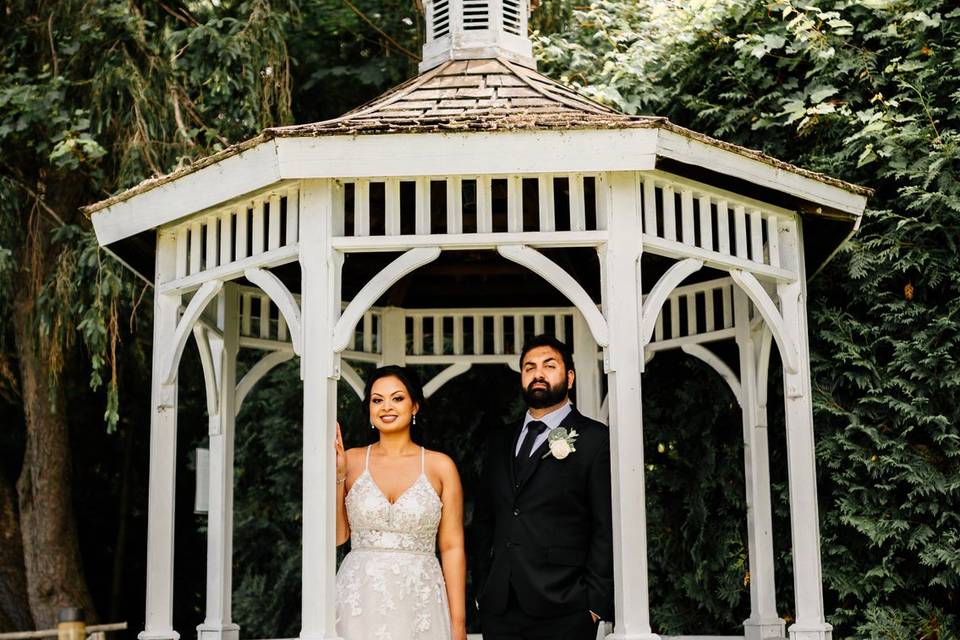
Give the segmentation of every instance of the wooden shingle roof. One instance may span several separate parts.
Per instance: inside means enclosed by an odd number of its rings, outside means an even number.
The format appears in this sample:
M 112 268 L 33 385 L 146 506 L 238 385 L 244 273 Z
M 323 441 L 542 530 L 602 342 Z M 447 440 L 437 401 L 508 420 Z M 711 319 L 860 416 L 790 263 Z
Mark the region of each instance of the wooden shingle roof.
M 499 58 L 478 60 L 450 61 L 391 90 L 372 101 L 338 118 L 322 122 L 267 129 L 265 133 L 279 137 L 316 135 L 467 130 L 499 130 L 537 128 L 617 128 L 643 126 L 666 121 L 662 118 L 628 116 L 584 97 L 532 69 Z

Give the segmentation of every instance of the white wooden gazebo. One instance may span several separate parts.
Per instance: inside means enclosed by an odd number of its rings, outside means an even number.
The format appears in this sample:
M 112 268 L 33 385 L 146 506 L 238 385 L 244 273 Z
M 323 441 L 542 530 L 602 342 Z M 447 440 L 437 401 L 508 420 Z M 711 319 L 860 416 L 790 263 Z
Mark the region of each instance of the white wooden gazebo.
M 231 621 L 234 420 L 245 395 L 274 365 L 298 356 L 303 384 L 302 639 L 335 639 L 333 609 L 335 564 L 333 443 L 338 379 L 362 389 L 355 362 L 448 365 L 426 388 L 428 395 L 478 362 L 515 365 L 524 336 L 551 331 L 574 345 L 580 411 L 607 421 L 611 429 L 616 618 L 610 639 L 652 640 L 648 592 L 641 393 L 643 365 L 660 350 L 679 348 L 718 371 L 742 406 L 751 606 L 742 634 L 749 640 L 785 637 L 784 623 L 776 609 L 766 418 L 767 371 L 773 342 L 783 366 L 796 621 L 788 628 L 791 640 L 830 639 L 822 595 L 805 289 L 808 273 L 823 264 L 858 227 L 869 191 L 684 129 L 661 118 L 630 117 L 589 101 L 538 73 L 527 37 L 528 0 L 426 0 L 427 35 L 420 75 L 341 119 L 275 129 L 161 179 L 155 179 L 88 208 L 100 243 L 154 283 L 155 299 L 145 628 L 141 640 L 173 640 L 174 496 L 178 365 L 192 333 L 203 363 L 209 418 L 209 494 L 206 617 L 197 628 L 201 640 L 234 640 L 240 631 Z M 485 262 L 512 265 L 511 283 L 534 282 L 528 294 L 505 304 L 496 287 L 463 286 L 462 295 L 431 296 L 425 285 L 416 304 L 397 303 L 396 286 L 439 264 L 454 266 L 468 255 L 481 271 Z M 238 350 L 259 350 L 263 357 L 237 381 Z M 733 340 L 739 359 L 728 363 L 710 345 Z M 358 274 L 341 281 L 346 256 Z

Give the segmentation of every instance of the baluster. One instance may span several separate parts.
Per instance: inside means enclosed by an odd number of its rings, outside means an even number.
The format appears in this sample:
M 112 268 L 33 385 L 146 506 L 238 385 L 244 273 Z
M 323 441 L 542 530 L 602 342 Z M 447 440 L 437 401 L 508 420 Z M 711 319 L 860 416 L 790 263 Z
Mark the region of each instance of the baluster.
M 261 338 L 268 339 L 270 336 L 270 309 L 271 305 L 269 297 L 265 295 L 259 296 L 260 307 L 259 322 L 259 334 Z
M 680 309 L 679 298 L 682 296 L 675 295 L 671 295 L 668 299 L 671 314 L 670 323 L 670 338 L 678 338 L 680 335 Z
M 256 198 L 253 203 L 252 227 L 251 231 L 252 245 L 252 255 L 260 255 L 265 249 L 264 226 L 264 201 L 260 198 Z
M 685 187 L 681 192 L 681 211 L 682 233 L 682 240 L 684 244 L 691 246 L 695 246 L 695 231 L 694 226 L 695 224 L 693 198 L 693 191 Z
M 423 317 L 419 315 L 412 316 L 413 328 L 413 355 L 419 355 L 423 353 L 423 342 L 424 338 L 423 329 Z
M 499 355 L 504 353 L 504 328 L 503 315 L 498 313 L 493 316 L 493 327 L 494 349 L 495 354 Z
M 224 265 L 229 264 L 232 260 L 232 248 L 231 246 L 232 236 L 233 214 L 229 209 L 220 213 L 220 228 L 219 251 L 220 253 L 219 264 Z
M 713 250 L 714 247 L 713 242 L 712 219 L 711 212 L 711 202 L 710 197 L 706 195 L 702 195 L 699 199 L 699 217 L 700 233 L 701 237 L 700 246 L 708 250 Z
M 188 246 L 190 229 L 188 225 L 182 225 L 175 231 L 176 243 L 176 260 L 175 277 L 178 279 L 186 276 L 188 269 Z
M 668 240 L 676 241 L 676 224 L 675 201 L 675 192 L 673 186 L 665 185 L 662 189 L 663 213 L 664 222 L 663 237 Z
M 775 215 L 770 215 L 767 219 L 768 246 L 769 264 L 774 267 L 780 267 L 779 229 L 779 218 Z
M 248 217 L 248 212 L 246 204 L 238 208 L 236 220 L 236 234 L 234 250 L 234 260 L 239 260 L 247 257 Z
M 696 314 L 696 305 L 697 295 L 694 291 L 685 296 L 686 298 L 687 320 L 687 336 L 696 335 L 697 331 Z
M 483 317 L 480 315 L 473 315 L 473 344 L 474 354 L 478 355 L 484 353 L 483 328 Z
M 723 328 L 731 328 L 733 324 L 732 293 L 732 285 L 726 285 L 722 287 L 722 306 Z
M 438 315 L 434 315 L 432 319 L 433 327 L 433 352 L 435 355 L 439 355 L 443 354 L 444 339 L 443 320 L 442 316 Z
M 204 264 L 204 269 L 211 269 L 217 267 L 218 251 L 218 246 L 217 242 L 219 237 L 217 226 L 217 218 L 214 216 L 208 216 L 205 221 L 206 248 Z
M 718 248 L 719 252 L 728 255 L 730 254 L 729 219 L 728 204 L 724 199 L 717 202 L 717 210 Z
M 759 263 L 763 263 L 762 220 L 761 212 L 756 209 L 749 210 L 750 222 L 751 252 L 751 260 Z
M 400 204 L 400 181 L 396 178 L 388 178 L 385 182 L 385 235 L 390 236 L 395 236 L 400 235 L 401 231 Z
M 583 178 L 582 174 L 569 175 L 568 181 L 569 190 L 570 227 L 571 231 L 582 231 L 586 229 L 584 195 Z
M 299 194 L 297 189 L 290 189 L 287 193 L 285 246 L 295 245 L 298 241 L 299 223 Z M 334 191 L 334 226 L 333 235 L 342 236 L 344 232 L 344 212 L 343 185 L 336 181 Z
M 513 316 L 514 330 L 514 346 L 513 344 L 514 353 L 519 355 L 522 350 L 524 338 L 524 332 L 523 327 L 524 321 L 522 315 L 518 314 Z
M 510 176 L 508 179 L 508 192 L 507 196 L 508 206 L 508 232 L 513 233 L 518 233 L 523 231 L 523 225 L 522 176 Z
M 653 178 L 649 176 L 643 176 L 642 181 L 643 198 L 642 202 L 643 210 L 643 232 L 655 236 L 659 237 L 659 233 L 657 228 L 656 205 L 656 193 L 655 182 Z
M 459 355 L 464 354 L 464 317 L 461 315 L 456 315 L 453 319 L 453 346 L 454 354 Z
M 371 311 L 365 312 L 363 317 L 362 340 L 362 349 L 364 353 L 371 353 L 373 350 L 373 339 L 374 335 L 373 328 L 373 315 Z
M 189 274 L 195 274 L 202 270 L 202 223 L 198 220 L 191 222 L 190 233 L 190 261 Z
M 714 310 L 714 293 L 715 289 L 708 289 L 705 293 L 705 315 L 706 321 L 705 332 L 713 332 L 715 327 Z
M 281 232 L 281 214 L 280 195 L 275 193 L 270 195 L 268 221 L 268 232 L 267 243 L 268 249 L 277 249 L 282 245 Z
M 241 331 L 242 335 L 249 336 L 252 334 L 252 294 L 248 293 L 243 293 L 241 296 Z
M 370 236 L 370 220 L 369 181 L 365 180 L 357 180 L 354 184 L 354 236 Z
M 287 326 L 284 317 L 282 313 L 278 313 L 277 318 L 277 339 L 282 342 L 287 341 L 288 337 Z
M 492 232 L 492 197 L 491 180 L 490 176 L 478 176 L 476 180 L 476 199 L 477 221 L 477 233 L 488 233 Z
M 747 241 L 746 220 L 745 209 L 743 205 L 735 205 L 734 210 L 736 252 L 736 256 L 744 259 L 748 259 L 747 248 Z
M 608 216 L 607 183 L 606 174 L 598 174 L 595 178 L 595 192 L 596 220 L 597 230 L 606 230 L 608 225 Z
M 538 313 L 534 315 L 534 335 L 540 335 L 544 333 L 544 316 Z
M 544 232 L 550 232 L 555 231 L 554 183 L 554 176 L 550 174 L 542 175 L 538 178 L 539 200 L 539 231 Z
M 654 341 L 662 341 L 664 338 L 664 322 L 662 310 L 657 317 L 655 324 Z
M 555 331 L 555 335 L 558 340 L 562 341 L 566 341 L 566 329 L 565 316 L 561 313 L 559 313 L 554 315 Z
M 447 234 L 463 234 L 462 194 L 462 185 L 461 178 L 456 175 L 447 179 L 446 183 L 447 187 Z
M 430 196 L 429 183 L 427 179 L 423 177 L 417 177 L 415 184 L 415 233 L 418 235 L 428 235 L 431 233 L 430 204 L 429 198 Z

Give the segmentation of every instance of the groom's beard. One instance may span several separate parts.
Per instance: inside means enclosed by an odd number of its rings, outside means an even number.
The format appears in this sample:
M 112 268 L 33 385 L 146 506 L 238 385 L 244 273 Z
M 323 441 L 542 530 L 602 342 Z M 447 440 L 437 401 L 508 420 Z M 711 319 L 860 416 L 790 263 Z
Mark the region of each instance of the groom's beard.
M 546 387 L 533 387 L 538 383 L 546 381 L 534 380 L 523 390 L 523 395 L 526 403 L 529 408 L 538 409 L 550 407 L 558 404 L 567 398 L 566 380 L 554 386 L 550 386 L 548 382 Z

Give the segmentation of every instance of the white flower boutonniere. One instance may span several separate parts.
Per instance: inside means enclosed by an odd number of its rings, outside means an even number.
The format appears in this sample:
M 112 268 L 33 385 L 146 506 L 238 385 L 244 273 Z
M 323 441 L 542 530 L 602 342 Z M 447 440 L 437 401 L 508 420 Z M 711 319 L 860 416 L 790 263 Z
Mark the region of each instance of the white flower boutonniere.
M 559 427 L 554 429 L 549 433 L 548 440 L 549 452 L 542 457 L 545 458 L 551 455 L 558 460 L 563 460 L 571 453 L 576 451 L 574 444 L 578 436 L 576 430 L 567 431 L 565 428 Z

